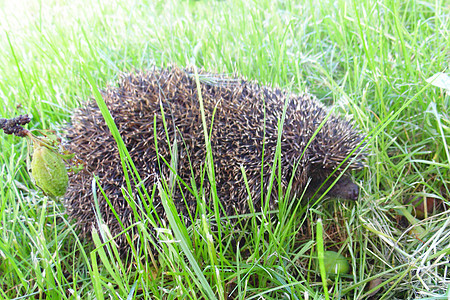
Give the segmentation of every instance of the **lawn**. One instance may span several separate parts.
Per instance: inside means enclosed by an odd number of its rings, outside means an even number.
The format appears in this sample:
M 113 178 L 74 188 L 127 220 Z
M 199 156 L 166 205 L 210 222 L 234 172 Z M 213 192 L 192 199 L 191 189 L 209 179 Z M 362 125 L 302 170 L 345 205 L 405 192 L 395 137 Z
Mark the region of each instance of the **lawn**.
M 5 119 L 25 113 L 33 117 L 28 129 L 53 129 L 61 131 L 75 109 L 93 97 L 98 90 L 116 84 L 122 72 L 174 65 L 182 67 L 194 65 L 212 72 L 232 74 L 267 85 L 280 87 L 295 93 L 307 90 L 344 118 L 351 120 L 367 136 L 368 154 L 365 170 L 351 174 L 361 189 L 357 202 L 324 199 L 267 219 L 258 215 L 243 218 L 239 227 L 224 223 L 218 232 L 202 219 L 188 228 L 174 218 L 161 232 L 161 238 L 166 240 L 163 254 L 156 257 L 144 251 L 140 258 L 123 259 L 117 255 L 113 243 L 102 244 L 94 232 L 93 243 L 80 238 L 61 201 L 47 197 L 32 184 L 27 168 L 28 145 L 25 140 L 0 133 L 0 297 L 7 299 L 216 299 L 369 299 L 448 299 L 450 292 L 450 215 L 446 210 L 450 197 L 450 143 L 449 91 L 425 81 L 436 73 L 450 73 L 450 4 L 444 0 L 316 1 L 225 0 L 221 1 L 107 1 L 24 0 L 0 2 L 0 117 Z M 316 257 L 322 243 L 325 250 L 339 251 L 350 262 L 350 273 L 331 279 L 320 278 Z M 143 222 L 136 222 L 144 245 L 149 235 Z

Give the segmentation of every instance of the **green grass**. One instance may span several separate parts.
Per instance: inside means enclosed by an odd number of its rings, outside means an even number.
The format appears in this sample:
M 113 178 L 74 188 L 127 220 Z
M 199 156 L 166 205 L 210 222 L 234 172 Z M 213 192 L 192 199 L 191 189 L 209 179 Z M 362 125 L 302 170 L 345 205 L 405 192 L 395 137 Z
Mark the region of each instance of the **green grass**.
M 0 298 L 92 299 L 97 298 L 129 299 L 226 298 L 227 292 L 240 299 L 280 299 L 325 298 L 324 286 L 311 254 L 316 250 L 317 219 L 322 219 L 324 249 L 339 251 L 347 257 L 352 267 L 350 274 L 326 283 L 329 298 L 364 299 L 372 292 L 368 286 L 377 281 L 383 285 L 376 293 L 376 299 L 446 299 L 450 293 L 450 217 L 446 211 L 419 220 L 414 217 L 412 206 L 403 204 L 416 197 L 436 199 L 449 205 L 450 170 L 448 145 L 450 141 L 449 92 L 426 83 L 425 79 L 438 72 L 449 73 L 450 57 L 450 5 L 444 1 L 363 1 L 349 0 L 327 1 L 229 1 L 126 1 L 122 3 L 78 1 L 0 1 L 0 99 L 0 116 L 4 118 L 26 113 L 34 116 L 29 128 L 56 128 L 70 119 L 71 111 L 94 94 L 91 86 L 105 87 L 107 83 L 115 83 L 121 71 L 173 64 L 181 66 L 193 64 L 211 71 L 234 73 L 265 84 L 280 86 L 296 92 L 307 89 L 321 100 L 352 120 L 369 136 L 370 154 L 365 171 L 353 175 L 362 188 L 358 203 L 326 201 L 308 208 L 282 203 L 277 222 L 256 213 L 243 220 L 237 228 L 225 222 L 213 233 L 206 217 L 200 218 L 188 229 L 173 215 L 169 220 L 171 230 L 159 228 L 159 238 L 166 241 L 157 262 L 147 253 L 145 242 L 134 254 L 146 256 L 144 260 L 125 261 L 117 257 L 114 243 L 103 244 L 95 238 L 97 248 L 79 239 L 66 216 L 62 203 L 45 198 L 31 183 L 26 169 L 27 143 L 16 137 L 0 134 Z M 151 199 L 153 193 L 162 193 L 167 212 L 172 210 L 170 184 L 166 183 L 142 194 L 143 199 Z M 158 221 L 143 213 L 143 220 L 135 220 L 142 241 L 151 242 L 145 223 Z M 406 229 L 398 224 L 400 215 L 409 220 Z M 130 180 L 136 177 L 130 165 Z

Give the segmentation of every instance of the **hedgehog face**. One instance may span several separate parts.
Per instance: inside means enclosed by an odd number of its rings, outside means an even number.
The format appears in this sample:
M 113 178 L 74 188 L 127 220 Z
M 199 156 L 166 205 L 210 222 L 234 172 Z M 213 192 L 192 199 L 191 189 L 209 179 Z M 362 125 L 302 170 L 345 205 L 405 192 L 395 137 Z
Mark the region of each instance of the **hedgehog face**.
M 304 187 L 306 188 L 305 195 L 306 199 L 316 198 L 326 193 L 326 196 L 345 200 L 351 200 L 356 201 L 359 196 L 359 189 L 358 185 L 353 182 L 349 175 L 343 175 L 335 184 L 336 177 L 332 176 L 328 178 L 315 177 L 310 177 L 308 184 Z M 327 192 L 331 185 L 333 185 L 329 191 Z
M 343 176 L 337 181 L 327 195 L 331 197 L 343 199 L 354 200 L 355 202 L 358 198 L 359 194 L 359 187 L 352 181 L 350 177 L 346 176 Z M 329 185 L 333 183 L 334 179 L 329 179 L 329 183 L 328 185 L 328 181 L 321 190 L 325 192 Z M 326 188 L 325 190 L 323 189 Z

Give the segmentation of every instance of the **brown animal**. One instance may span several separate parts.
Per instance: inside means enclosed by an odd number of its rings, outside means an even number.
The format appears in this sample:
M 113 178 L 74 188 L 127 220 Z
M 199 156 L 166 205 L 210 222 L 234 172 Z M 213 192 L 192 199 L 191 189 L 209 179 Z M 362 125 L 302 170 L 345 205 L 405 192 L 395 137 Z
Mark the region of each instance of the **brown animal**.
M 289 199 L 296 200 L 308 185 L 308 191 L 315 192 L 326 179 L 336 170 L 321 192 L 325 190 L 346 167 L 351 170 L 362 169 L 365 154 L 355 149 L 361 146 L 364 137 L 348 122 L 333 115 L 327 118 L 328 110 L 307 92 L 299 95 L 241 80 L 200 72 L 199 78 L 207 129 L 211 144 L 217 196 L 223 208 L 221 215 L 249 214 L 249 195 L 256 211 L 261 211 L 262 203 L 261 194 L 267 195 L 277 150 L 278 132 L 281 124 L 280 155 L 276 160 L 277 165 L 269 202 L 270 208 L 276 208 L 279 197 L 285 195 L 291 179 L 292 183 Z M 193 194 L 204 195 L 208 205 L 212 206 L 211 186 L 205 172 L 206 148 L 197 84 L 192 69 L 183 70 L 173 67 L 126 75 L 117 87 L 110 87 L 103 92 L 104 99 L 147 190 L 151 194 L 153 187 L 161 178 L 168 179 L 170 175 L 169 163 L 176 161 L 176 173 L 179 178 L 173 193 L 174 204 L 189 225 L 191 216 L 196 216 L 197 198 Z M 69 214 L 74 217 L 84 234 L 90 232 L 92 225 L 96 227 L 94 202 L 92 192 L 92 176 L 96 175 L 108 199 L 113 206 L 125 228 L 133 222 L 133 213 L 121 190 L 127 187 L 116 144 L 95 102 L 92 101 L 75 113 L 71 126 L 68 130 L 69 149 L 85 162 L 85 169 L 72 177 L 65 201 Z M 113 235 L 120 233 L 123 229 L 99 190 L 97 189 L 101 215 Z M 358 199 L 358 188 L 347 176 L 343 177 L 328 194 L 349 199 Z M 153 203 L 155 213 L 164 218 L 165 213 L 156 191 Z M 248 180 L 249 193 L 243 179 L 242 168 Z M 121 235 L 116 242 L 120 245 L 127 243 Z M 133 187 L 134 199 L 138 199 L 137 189 Z

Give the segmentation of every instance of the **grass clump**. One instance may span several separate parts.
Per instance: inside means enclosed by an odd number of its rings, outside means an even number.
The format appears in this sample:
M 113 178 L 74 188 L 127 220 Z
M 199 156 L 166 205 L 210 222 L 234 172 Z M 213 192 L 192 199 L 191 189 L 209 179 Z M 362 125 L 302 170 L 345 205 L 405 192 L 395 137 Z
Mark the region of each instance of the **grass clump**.
M 365 172 L 354 174 L 362 189 L 358 203 L 324 200 L 311 207 L 282 202 L 276 222 L 258 211 L 232 226 L 224 220 L 215 232 L 211 223 L 215 215 L 205 210 L 187 229 L 171 208 L 170 181 L 149 191 L 142 191 L 140 201 L 150 201 L 156 192 L 165 195 L 166 212 L 174 212 L 166 225 L 146 211 L 134 223 L 143 243 L 133 249 L 134 254 L 127 259 L 119 257 L 113 241 L 101 243 L 100 235 L 108 236 L 108 229 L 93 235 L 94 246 L 79 239 L 60 202 L 45 197 L 31 185 L 24 161 L 27 154 L 26 144 L 11 136 L 1 135 L 0 218 L 0 296 L 7 299 L 38 298 L 78 299 L 107 298 L 121 299 L 224 298 L 228 296 L 242 299 L 315 298 L 366 298 L 370 296 L 381 299 L 444 298 L 449 294 L 449 214 L 445 209 L 425 211 L 422 218 L 417 218 L 417 201 L 424 200 L 428 207 L 449 205 L 449 91 L 428 84 L 425 79 L 438 72 L 447 73 L 450 59 L 449 24 L 450 8 L 445 1 L 329 1 L 296 3 L 292 1 L 134 1 L 129 2 L 31 1 L 14 3 L 0 2 L 0 96 L 4 104 L 0 109 L 1 118 L 27 113 L 33 116 L 32 128 L 50 129 L 69 120 L 72 110 L 108 82 L 114 82 L 121 71 L 174 64 L 182 66 L 193 64 L 211 71 L 239 74 L 262 83 L 288 88 L 295 92 L 307 89 L 322 101 L 351 118 L 369 136 L 370 154 Z M 327 250 L 339 252 L 349 259 L 351 272 L 325 284 L 314 269 L 316 246 L 319 242 Z M 146 228 L 146 222 L 154 222 L 163 246 L 158 258 L 150 256 L 151 233 Z M 132 182 L 140 180 L 124 150 L 123 162 Z M 318 223 L 323 230 L 322 241 L 317 241 Z M 212 180 L 211 169 L 203 180 Z M 204 201 L 199 193 L 198 202 Z

